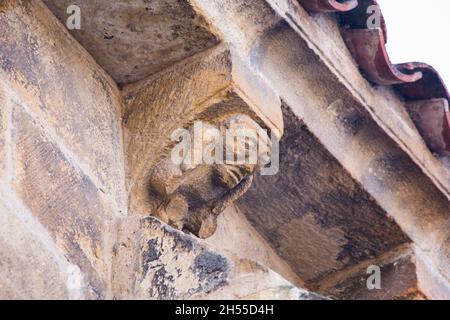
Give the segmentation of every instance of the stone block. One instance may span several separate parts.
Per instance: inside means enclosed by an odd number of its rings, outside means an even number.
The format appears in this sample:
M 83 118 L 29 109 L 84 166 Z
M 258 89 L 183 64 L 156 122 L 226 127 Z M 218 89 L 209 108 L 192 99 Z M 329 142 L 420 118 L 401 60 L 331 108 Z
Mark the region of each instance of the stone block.
M 80 7 L 81 19 L 81 30 L 71 30 L 71 34 L 85 47 L 105 70 L 119 83 L 130 83 L 140 80 L 192 55 L 217 44 L 219 40 L 210 29 L 206 21 L 195 10 L 188 0 L 147 1 L 143 0 L 121 0 L 112 2 L 108 0 L 79 0 L 75 2 Z M 64 25 L 68 19 L 67 8 L 74 2 L 70 0 L 43 0 Z
M 113 289 L 115 294 L 115 298 L 122 299 L 215 299 L 219 298 L 236 299 L 288 298 L 292 299 L 321 298 L 316 295 L 295 287 L 279 275 L 254 261 L 233 257 L 229 258 L 214 251 L 197 238 L 174 229 L 152 217 L 144 218 L 130 217 L 120 219 L 118 241 L 115 246 L 114 255 Z
M 226 284 L 227 279 L 231 265 L 230 261 L 223 256 L 208 250 L 195 239 L 165 225 L 155 218 L 150 217 L 145 219 L 135 218 L 123 218 L 119 226 L 119 242 L 115 245 L 114 258 L 113 286 L 116 298 L 125 299 L 186 299 L 197 293 L 205 291 L 212 291 Z
M 26 209 L 22 208 L 11 199 L 0 197 L 0 299 L 75 299 L 84 297 L 82 278 L 70 288 L 70 264 L 66 262 L 64 256 L 60 253 L 50 244 L 46 243 L 46 234 L 32 222 L 33 218 L 27 217 Z
M 406 254 L 394 258 L 390 261 L 372 261 L 372 263 L 364 263 L 360 270 L 352 274 L 351 271 L 347 272 L 344 279 L 333 285 L 333 287 L 323 291 L 321 290 L 322 293 L 335 299 L 346 300 L 422 300 L 427 298 L 421 292 L 418 287 L 416 272 L 415 258 L 410 254 Z M 380 271 L 380 288 L 369 288 L 367 284 L 368 280 L 371 285 L 372 283 L 369 277 L 374 274 L 372 269 L 366 270 L 373 265 L 378 266 Z
M 54 137 L 55 142 L 67 149 L 87 174 L 91 176 L 93 181 L 117 202 L 118 207 L 125 208 L 122 137 L 120 120 L 121 106 L 121 98 L 116 84 L 95 62 L 91 56 L 73 39 L 61 24 L 41 1 L 6 0 L 0 3 L 0 24 L 2 28 L 0 54 L 0 82 L 5 83 L 13 100 L 24 107 L 45 125 L 46 131 Z
M 105 202 L 106 198 L 96 186 L 58 147 L 53 141 L 46 136 L 38 123 L 19 106 L 15 105 L 13 110 L 12 121 L 13 159 L 14 166 L 13 179 L 13 190 L 25 205 L 39 221 L 49 232 L 60 249 L 72 263 L 80 267 L 93 294 L 99 298 L 104 297 L 106 286 L 105 282 L 108 277 L 108 249 L 105 242 L 105 235 L 111 231 L 111 220 L 114 215 L 113 209 Z

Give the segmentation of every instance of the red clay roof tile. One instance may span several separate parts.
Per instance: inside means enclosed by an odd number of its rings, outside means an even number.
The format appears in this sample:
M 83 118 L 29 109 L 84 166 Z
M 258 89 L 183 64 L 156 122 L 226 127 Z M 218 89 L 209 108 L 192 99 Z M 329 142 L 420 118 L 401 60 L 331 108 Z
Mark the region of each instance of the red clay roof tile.
M 337 12 L 344 40 L 362 72 L 369 81 L 377 85 L 392 85 L 397 91 L 408 103 L 420 101 L 422 107 L 418 110 L 422 113 L 413 117 L 420 133 L 432 151 L 442 155 L 450 155 L 450 114 L 448 108 L 441 104 L 442 108 L 441 113 L 444 117 L 440 121 L 436 120 L 436 113 L 430 112 L 429 108 L 436 108 L 436 99 L 444 99 L 450 102 L 450 96 L 445 84 L 437 71 L 432 67 L 424 63 L 413 62 L 401 64 L 392 64 L 390 60 L 386 49 L 387 35 L 386 23 L 376 0 L 341 1 L 333 0 L 298 0 L 309 12 Z M 372 18 L 375 10 L 379 12 L 379 25 L 370 25 L 368 21 L 373 22 Z M 440 130 L 430 130 L 431 123 L 436 123 Z M 436 147 L 437 144 L 431 141 L 445 141 L 440 147 Z M 428 119 L 430 114 L 434 115 L 433 119 Z M 430 136 L 430 132 L 439 136 Z M 417 117 L 423 117 L 418 122 Z

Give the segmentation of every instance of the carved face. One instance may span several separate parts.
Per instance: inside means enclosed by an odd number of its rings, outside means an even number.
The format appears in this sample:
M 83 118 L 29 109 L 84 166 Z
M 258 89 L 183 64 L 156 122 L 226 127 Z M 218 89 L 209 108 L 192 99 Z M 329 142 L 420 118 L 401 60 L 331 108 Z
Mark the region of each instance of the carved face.
M 230 117 L 218 127 L 203 123 L 192 127 L 184 134 L 184 142 L 182 153 L 177 162 L 171 156 L 160 161 L 151 174 L 150 181 L 150 188 L 157 203 L 157 208 L 153 214 L 157 216 L 165 222 L 178 229 L 193 233 L 202 238 L 210 237 L 215 232 L 217 215 L 240 196 L 250 187 L 252 174 L 260 167 L 265 164 L 265 160 L 270 158 L 270 147 L 269 139 L 265 131 L 261 129 L 259 125 L 247 116 L 243 115 Z M 178 151 L 177 146 L 171 151 Z

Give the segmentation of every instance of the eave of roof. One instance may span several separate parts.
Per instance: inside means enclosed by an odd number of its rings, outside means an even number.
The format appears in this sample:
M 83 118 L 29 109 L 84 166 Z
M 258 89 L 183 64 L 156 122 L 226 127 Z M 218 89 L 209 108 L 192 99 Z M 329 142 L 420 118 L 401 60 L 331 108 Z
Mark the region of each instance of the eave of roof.
M 377 85 L 391 85 L 404 98 L 407 103 L 415 103 L 420 101 L 424 111 L 419 117 L 419 120 L 415 119 L 417 128 L 432 151 L 440 155 L 450 155 L 450 114 L 448 108 L 450 101 L 450 95 L 445 84 L 437 71 L 430 65 L 418 62 L 412 62 L 400 64 L 392 64 L 386 49 L 387 37 L 387 30 L 385 21 L 380 11 L 380 25 L 375 27 L 369 26 L 368 22 L 374 12 L 372 6 L 379 8 L 377 0 L 298 0 L 302 6 L 310 12 L 337 12 L 343 37 L 352 55 L 359 66 L 361 71 L 370 82 Z M 441 110 L 437 110 L 440 116 L 429 117 L 429 109 L 436 106 L 436 99 L 441 100 Z M 437 145 L 429 140 L 442 142 Z M 443 130 L 435 130 L 437 125 Z

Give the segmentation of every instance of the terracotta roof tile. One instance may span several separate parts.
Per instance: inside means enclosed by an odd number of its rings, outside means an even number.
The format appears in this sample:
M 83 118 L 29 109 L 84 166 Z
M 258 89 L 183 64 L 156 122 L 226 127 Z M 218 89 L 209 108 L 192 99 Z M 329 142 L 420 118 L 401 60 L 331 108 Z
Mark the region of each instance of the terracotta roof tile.
M 379 26 L 370 26 L 368 22 L 374 13 L 374 8 L 380 10 L 377 1 L 370 0 L 347 1 L 343 0 L 298 0 L 309 12 L 337 12 L 344 40 L 362 72 L 371 83 L 378 85 L 392 85 L 407 102 L 407 106 L 420 104 L 421 108 L 415 108 L 412 117 L 419 131 L 431 150 L 441 155 L 450 155 L 450 114 L 448 108 L 450 96 L 445 84 L 437 71 L 432 67 L 424 63 L 413 62 L 401 64 L 391 64 L 386 48 L 387 38 L 387 30 L 385 20 L 380 12 Z M 447 100 L 444 102 L 436 104 L 436 99 Z M 429 110 L 433 108 L 433 113 Z M 412 114 L 413 110 L 408 110 Z

